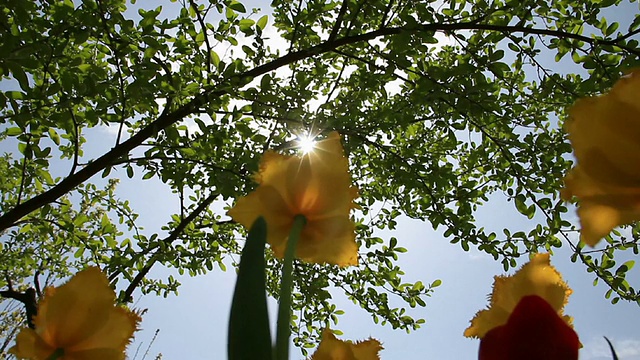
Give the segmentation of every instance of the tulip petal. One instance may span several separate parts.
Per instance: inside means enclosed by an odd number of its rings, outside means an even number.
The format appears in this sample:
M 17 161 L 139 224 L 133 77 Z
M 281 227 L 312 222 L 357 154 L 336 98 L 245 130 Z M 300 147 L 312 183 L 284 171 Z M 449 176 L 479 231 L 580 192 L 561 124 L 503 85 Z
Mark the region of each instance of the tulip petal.
M 107 352 L 104 349 L 115 349 L 116 352 L 123 354 L 125 349 L 129 342 L 132 335 L 137 329 L 137 323 L 141 320 L 138 315 L 121 307 L 117 307 L 111 306 L 108 319 L 101 325 L 98 331 L 93 334 L 93 336 L 71 346 L 66 350 L 70 352 L 84 352 L 96 349 L 103 349 L 103 352 Z
M 468 337 L 475 337 L 482 338 L 491 329 L 505 324 L 513 311 L 523 297 L 531 295 L 536 295 L 547 301 L 554 310 L 561 316 L 570 294 L 571 290 L 554 267 L 550 265 L 550 254 L 535 254 L 532 259 L 513 275 L 508 277 L 502 276 L 495 277 L 494 286 L 488 309 L 479 311 L 471 322 L 471 326 L 465 330 L 464 335 Z M 567 322 L 572 321 L 567 316 Z
M 636 208 L 625 208 L 623 204 L 612 197 L 604 198 L 592 197 L 594 198 L 587 198 L 581 201 L 577 212 L 580 219 L 581 229 L 580 240 L 592 247 L 596 245 L 601 239 L 609 234 L 615 227 L 632 222 L 640 218 L 640 209 L 636 204 Z M 630 198 L 619 198 L 620 201 L 628 202 Z
M 608 186 L 595 181 L 584 172 L 581 166 L 575 166 L 568 174 L 565 179 L 565 188 L 562 193 L 563 199 L 568 200 L 575 196 L 580 199 L 578 214 L 581 225 L 581 241 L 593 247 L 614 228 L 640 219 L 640 188 L 624 188 Z
M 635 166 L 629 166 L 638 160 L 640 149 L 640 115 L 633 108 L 619 101 L 611 93 L 595 98 L 589 98 L 578 100 L 570 110 L 570 118 L 565 127 L 568 131 L 575 155 L 580 165 L 589 176 L 598 181 L 615 186 L 640 186 L 640 170 Z
M 358 246 L 355 240 L 355 227 L 352 221 L 346 216 L 342 216 L 313 221 L 309 221 L 302 234 L 303 241 L 299 243 L 296 254 L 299 258 L 312 263 L 328 263 L 342 266 L 357 265 L 358 260 L 357 255 Z
M 92 267 L 78 273 L 65 284 L 50 292 L 43 300 L 35 320 L 36 328 L 44 329 L 42 335 L 45 341 L 63 348 L 79 343 L 94 335 L 109 318 L 109 312 L 115 302 L 115 295 L 103 273 L 97 267 Z
M 302 214 L 307 220 L 300 238 L 295 255 L 302 260 L 314 263 L 328 263 L 342 266 L 357 265 L 357 244 L 355 240 L 355 226 L 350 217 L 350 210 L 356 207 L 354 201 L 358 194 L 357 189 L 351 185 L 351 179 L 348 170 L 348 161 L 344 154 L 338 133 L 332 132 L 327 138 L 317 143 L 314 150 L 302 156 L 289 156 L 268 152 L 263 156 L 256 179 L 260 185 L 254 192 L 237 200 L 235 206 L 226 213 L 248 229 L 259 216 L 263 216 L 267 224 L 267 240 L 276 257 L 283 258 L 289 233 L 295 217 Z
M 19 359 L 45 359 L 51 355 L 56 349 L 52 347 L 42 340 L 42 339 L 33 329 L 27 328 L 21 329 L 16 338 L 16 345 L 9 350 L 9 353 L 13 354 Z
M 569 200 L 574 196 L 580 200 L 578 213 L 581 223 L 581 240 L 590 246 L 594 246 L 614 228 L 640 219 L 640 131 L 640 69 L 636 69 L 627 76 L 620 79 L 607 94 L 578 100 L 569 111 L 569 117 L 564 124 L 578 164 L 565 176 L 565 187 L 561 192 L 562 199 Z
M 226 213 L 233 218 L 233 219 L 247 228 L 250 228 L 259 216 L 263 216 L 267 224 L 267 241 L 278 258 L 283 258 L 287 240 L 293 221 L 292 213 L 277 188 L 268 185 L 258 187 L 254 192 L 245 197 L 238 199 L 235 206 Z
M 379 351 L 383 349 L 380 342 L 375 339 L 371 339 L 355 343 L 348 341 L 343 341 L 336 338 L 329 328 L 325 328 L 322 333 L 322 339 L 320 344 L 309 360 L 379 360 Z
M 61 349 L 64 355 L 62 359 L 74 360 L 79 359 L 117 360 L 124 359 L 124 351 L 134 332 L 140 319 L 138 315 L 115 304 L 115 292 L 110 288 L 107 276 L 96 267 L 90 267 L 76 274 L 65 284 L 56 288 L 50 287 L 45 290 L 45 295 L 38 308 L 38 314 L 34 319 L 36 330 L 22 329 L 16 340 L 16 345 L 13 349 L 17 356 L 36 360 L 47 359 L 56 349 Z

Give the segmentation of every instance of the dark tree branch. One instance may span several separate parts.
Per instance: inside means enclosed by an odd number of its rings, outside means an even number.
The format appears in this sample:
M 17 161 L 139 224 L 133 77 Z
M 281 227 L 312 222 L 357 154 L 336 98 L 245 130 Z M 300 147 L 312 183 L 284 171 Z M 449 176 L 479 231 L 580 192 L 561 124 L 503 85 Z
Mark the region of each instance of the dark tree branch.
M 109 41 L 109 45 L 116 44 L 113 47 L 109 46 L 113 52 L 115 61 L 120 93 L 121 113 L 121 118 L 116 140 L 116 146 L 120 144 L 123 129 L 126 122 L 127 104 L 127 97 L 125 93 L 125 83 L 123 75 L 123 69 L 121 61 L 120 51 L 118 49 L 118 43 L 122 42 L 115 39 L 108 25 L 108 21 L 105 15 L 102 2 L 98 0 L 97 3 L 102 25 L 103 25 L 106 37 Z
M 329 42 L 335 40 L 342 24 L 342 21 L 346 12 L 348 5 L 349 0 L 343 0 L 339 13 L 337 17 L 334 25 L 328 39 Z
M 40 270 L 37 270 L 34 275 L 34 283 L 36 294 L 38 298 L 42 296 L 42 294 L 39 280 L 39 276 L 41 272 Z
M 391 21 L 390 15 L 392 7 L 395 1 L 396 0 L 389 0 L 389 3 L 388 3 L 383 15 L 382 19 L 380 23 L 380 28 L 382 28 L 386 27 L 386 24 L 387 20 Z
M 162 239 L 159 243 L 169 244 L 178 238 L 187 226 L 198 216 L 218 197 L 219 193 L 212 193 L 192 212 L 185 218 L 181 220 L 177 227 L 166 238 Z M 132 293 L 148 273 L 159 258 L 160 253 L 159 244 L 154 247 L 151 247 L 145 251 L 148 253 L 155 248 L 158 249 L 151 257 L 148 262 L 132 281 L 126 289 L 122 301 L 126 303 L 130 301 Z M 113 274 L 109 277 L 112 278 Z
M 31 137 L 28 133 L 28 137 L 24 152 L 24 154 L 21 171 L 21 180 L 18 192 L 17 201 L 17 206 L 21 205 L 21 201 L 23 193 L 26 180 L 26 173 L 27 173 L 26 169 L 28 161 L 31 156 L 27 156 L 31 153 Z
M 177 85 L 176 84 L 172 75 L 172 71 L 166 63 L 156 56 L 155 55 L 152 59 L 156 61 L 156 62 L 165 72 L 171 86 L 175 87 Z M 170 109 L 173 107 L 174 97 L 172 96 L 167 96 L 167 100 L 165 105 L 165 109 Z M 164 114 L 165 110 L 163 110 Z
M 210 75 L 212 71 L 211 66 L 211 58 L 212 48 L 209 41 L 207 34 L 207 28 L 203 18 L 198 8 L 198 4 L 193 0 L 189 0 L 189 5 L 193 8 L 197 18 L 197 20 L 201 27 L 201 29 L 204 33 L 204 40 L 207 51 L 206 62 L 206 66 L 208 73 L 207 80 L 209 84 L 211 81 L 211 77 Z
M 626 40 L 628 38 L 640 33 L 640 28 L 637 29 L 628 33 L 613 40 L 615 43 Z
M 292 15 L 292 22 L 295 23 L 294 28 L 288 52 L 291 53 L 293 50 L 299 28 L 300 23 L 299 21 L 295 21 L 295 15 Z M 299 0 L 296 14 L 300 14 L 303 0 Z
M 79 126 L 75 115 L 70 106 L 68 109 L 74 126 L 74 130 L 73 139 L 74 150 L 73 163 L 68 176 L 74 174 L 77 168 L 79 161 Z
M 0 291 L 0 296 L 6 298 L 10 298 L 16 300 L 20 302 L 25 306 L 27 322 L 29 328 L 35 329 L 34 319 L 33 318 L 37 313 L 37 309 L 36 290 L 30 287 L 24 292 L 20 292 L 13 290 L 11 279 L 7 276 L 6 278 L 8 290 Z

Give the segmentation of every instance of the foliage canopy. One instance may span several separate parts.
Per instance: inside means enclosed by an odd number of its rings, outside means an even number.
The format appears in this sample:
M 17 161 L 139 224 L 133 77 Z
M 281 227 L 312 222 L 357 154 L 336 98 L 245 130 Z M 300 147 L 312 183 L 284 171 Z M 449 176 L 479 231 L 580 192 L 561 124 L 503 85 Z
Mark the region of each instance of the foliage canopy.
M 292 153 L 295 136 L 339 131 L 348 154 L 353 178 L 360 191 L 358 220 L 359 267 L 345 268 L 296 263 L 294 309 L 298 309 L 296 345 L 316 344 L 322 324 L 342 313 L 331 302 L 328 287 L 338 287 L 378 321 L 409 331 L 424 321 L 406 316 L 404 308 L 392 306 L 388 296 L 396 294 L 409 306 L 425 306 L 425 299 L 440 284 L 406 283 L 395 260 L 405 250 L 395 238 L 377 238 L 375 229 L 394 229 L 400 215 L 423 220 L 444 231 L 442 240 L 487 252 L 509 269 L 522 254 L 569 246 L 574 260 L 610 287 L 604 296 L 640 302 L 640 293 L 625 279 L 632 262 L 617 266 L 616 255 L 629 250 L 639 252 L 640 229 L 634 225 L 612 233 L 601 248 L 585 250 L 575 239 L 576 227 L 567 220 L 568 207 L 559 197 L 562 178 L 571 165 L 570 147 L 560 126 L 567 106 L 580 97 L 598 94 L 613 84 L 626 70 L 640 65 L 640 15 L 625 18 L 627 23 L 607 21 L 603 14 L 614 7 L 639 8 L 632 0 L 547 1 L 539 0 L 455 0 L 434 2 L 407 0 L 273 0 L 269 14 L 235 0 L 182 1 L 150 6 L 122 0 L 38 1 L 5 0 L 0 13 L 0 138 L 4 154 L 0 159 L 4 180 L 0 185 L 0 286 L 13 293 L 33 286 L 39 293 L 41 277 L 48 284 L 89 264 L 99 265 L 121 289 L 120 300 L 127 303 L 136 288 L 165 295 L 178 289 L 176 279 L 153 279 L 146 277 L 152 266 L 166 266 L 194 276 L 227 265 L 243 244 L 236 241 L 239 228 L 211 204 L 231 202 L 251 191 L 261 155 L 268 149 Z M 136 197 L 120 199 L 115 190 L 118 181 L 151 181 L 167 183 L 181 205 L 160 232 L 147 233 L 136 225 Z M 505 223 L 501 232 L 488 230 L 475 219 L 478 208 L 496 197 L 506 197 L 532 225 L 524 230 Z M 270 256 L 267 292 L 277 295 L 279 262 Z M 111 129 L 116 135 L 99 144 L 87 141 L 87 136 Z M 21 307 L 4 310 L 2 324 L 20 321 Z M 13 338 L 14 326 L 0 327 L 0 337 Z M 122 168 L 131 180 L 119 179 Z

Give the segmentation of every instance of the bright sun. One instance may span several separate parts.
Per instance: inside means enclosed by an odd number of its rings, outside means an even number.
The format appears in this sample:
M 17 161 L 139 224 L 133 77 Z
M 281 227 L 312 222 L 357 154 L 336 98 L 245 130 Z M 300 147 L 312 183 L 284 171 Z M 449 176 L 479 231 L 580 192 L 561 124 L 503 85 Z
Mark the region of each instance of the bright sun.
M 316 142 L 312 137 L 305 135 L 299 135 L 298 138 L 297 143 L 298 147 L 303 154 L 305 154 L 310 152 L 314 150 Z

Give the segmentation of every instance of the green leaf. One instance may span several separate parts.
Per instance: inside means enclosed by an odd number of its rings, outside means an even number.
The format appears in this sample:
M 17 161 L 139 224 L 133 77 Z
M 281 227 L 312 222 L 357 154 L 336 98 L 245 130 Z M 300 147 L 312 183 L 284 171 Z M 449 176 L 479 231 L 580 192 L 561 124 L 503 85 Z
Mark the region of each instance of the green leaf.
M 229 8 L 241 13 L 246 13 L 246 9 L 243 4 L 240 3 L 236 1 L 232 1 L 232 2 L 233 3 L 229 4 Z
M 272 345 L 266 300 L 265 273 L 265 260 L 264 255 L 267 231 L 267 225 L 263 217 L 259 217 L 254 223 L 249 232 L 241 257 L 230 313 L 228 340 L 228 359 L 233 360 L 264 359 L 268 360 L 272 358 Z M 246 339 L 252 339 L 249 344 Z
M 195 40 L 197 45 L 199 46 L 203 44 L 205 39 L 205 31 L 203 30 L 196 35 Z
M 261 78 L 260 85 L 260 89 L 263 91 L 270 89 L 271 85 L 271 78 L 270 74 L 266 74 Z
M 48 131 L 49 136 L 52 141 L 57 145 L 60 145 L 60 137 L 57 132 L 53 128 L 49 128 Z
M 265 16 L 260 17 L 256 24 L 259 29 L 264 30 L 267 24 L 268 20 L 268 15 L 263 15 Z
M 634 267 L 635 263 L 635 261 L 633 260 L 629 260 L 623 264 L 616 270 L 616 274 L 624 276 L 625 272 L 626 273 Z
M 504 51 L 502 50 L 497 50 L 491 54 L 490 57 L 490 61 L 497 61 L 503 58 L 504 56 Z
M 255 23 L 255 21 L 251 19 L 241 19 L 238 23 L 239 27 L 242 32 L 246 32 L 252 30 L 252 28 Z
M 227 7 L 225 10 L 225 16 L 228 21 L 233 21 L 238 16 L 236 12 L 230 7 Z
M 23 131 L 21 128 L 17 127 L 6 128 L 5 133 L 9 136 L 17 136 L 23 133 Z
M 503 62 L 493 62 L 489 64 L 489 68 L 499 74 L 502 75 L 505 73 L 510 71 L 511 69 L 509 65 Z
M 210 57 L 213 64 L 216 68 L 218 68 L 220 63 L 220 59 L 218 55 L 215 51 L 212 50 L 210 54 Z
M 25 91 L 29 91 L 30 87 L 29 85 L 29 81 L 26 74 L 22 68 L 21 66 L 12 62 L 8 62 L 7 65 L 10 65 L 11 70 L 14 77 L 18 82 L 21 89 Z
M 619 25 L 619 23 L 615 22 L 611 24 L 610 24 L 604 32 L 606 36 L 609 36 L 613 34 L 618 29 Z

